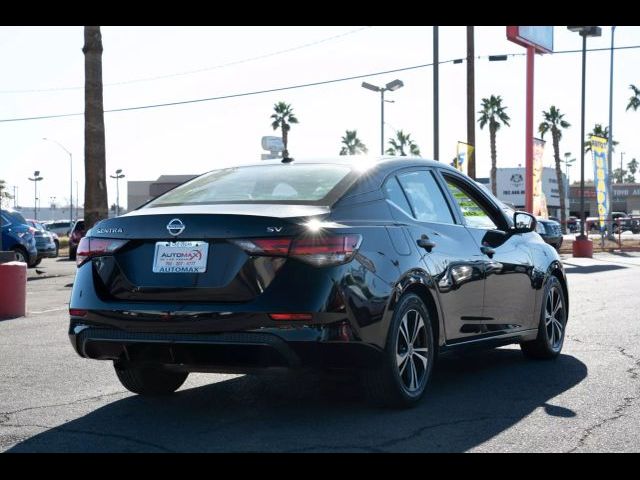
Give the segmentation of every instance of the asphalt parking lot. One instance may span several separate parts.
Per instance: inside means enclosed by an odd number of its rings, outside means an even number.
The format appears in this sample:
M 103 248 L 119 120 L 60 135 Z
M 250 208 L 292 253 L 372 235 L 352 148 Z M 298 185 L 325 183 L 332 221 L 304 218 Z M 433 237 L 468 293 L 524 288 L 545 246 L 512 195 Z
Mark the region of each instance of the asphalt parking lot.
M 627 452 L 640 450 L 640 375 L 640 327 L 638 313 L 640 306 L 640 253 L 596 254 L 595 259 L 564 258 L 569 280 L 571 311 L 563 354 L 554 362 L 526 361 L 516 346 L 444 358 L 438 364 L 426 398 L 415 409 L 398 411 L 368 407 L 352 378 L 305 374 L 254 376 L 192 374 L 176 395 L 162 399 L 144 399 L 128 392 L 119 384 L 110 363 L 77 358 L 67 338 L 67 303 L 74 274 L 74 263 L 61 259 L 45 259 L 39 268 L 28 271 L 28 316 L 0 322 L 0 450 L 12 452 L 172 452 L 176 451 L 377 452 L 524 452 Z

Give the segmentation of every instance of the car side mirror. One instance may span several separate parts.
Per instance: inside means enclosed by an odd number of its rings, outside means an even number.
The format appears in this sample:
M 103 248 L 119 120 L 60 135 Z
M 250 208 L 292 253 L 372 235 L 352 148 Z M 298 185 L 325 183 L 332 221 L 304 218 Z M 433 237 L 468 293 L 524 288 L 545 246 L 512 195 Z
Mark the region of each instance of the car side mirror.
M 525 233 L 535 231 L 537 224 L 536 218 L 532 215 L 526 212 L 516 211 L 513 217 L 514 222 L 514 226 L 511 233 Z

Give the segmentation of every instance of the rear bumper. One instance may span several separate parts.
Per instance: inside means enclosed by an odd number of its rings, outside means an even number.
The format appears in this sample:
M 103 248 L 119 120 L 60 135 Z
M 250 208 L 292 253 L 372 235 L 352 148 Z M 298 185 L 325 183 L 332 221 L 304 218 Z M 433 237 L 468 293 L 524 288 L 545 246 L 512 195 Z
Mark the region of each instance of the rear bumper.
M 38 258 L 52 258 L 56 257 L 56 247 L 55 243 L 51 243 L 51 244 L 44 246 L 38 246 L 37 249 L 37 254 Z
M 384 352 L 375 346 L 354 340 L 345 329 L 335 325 L 305 326 L 290 329 L 274 328 L 254 331 L 210 333 L 141 332 L 95 326 L 72 322 L 69 333 L 70 340 L 77 353 L 82 357 L 131 363 L 159 363 L 176 370 L 230 373 L 242 373 L 270 368 L 370 368 L 378 366 Z

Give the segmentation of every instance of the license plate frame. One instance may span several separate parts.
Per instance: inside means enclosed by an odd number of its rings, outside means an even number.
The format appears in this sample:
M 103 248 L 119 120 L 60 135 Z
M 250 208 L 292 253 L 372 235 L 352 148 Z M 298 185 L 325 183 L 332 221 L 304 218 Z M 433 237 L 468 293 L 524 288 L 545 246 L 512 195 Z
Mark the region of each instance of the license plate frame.
M 205 241 L 158 241 L 155 245 L 152 267 L 153 273 L 206 273 L 209 249 L 209 243 Z

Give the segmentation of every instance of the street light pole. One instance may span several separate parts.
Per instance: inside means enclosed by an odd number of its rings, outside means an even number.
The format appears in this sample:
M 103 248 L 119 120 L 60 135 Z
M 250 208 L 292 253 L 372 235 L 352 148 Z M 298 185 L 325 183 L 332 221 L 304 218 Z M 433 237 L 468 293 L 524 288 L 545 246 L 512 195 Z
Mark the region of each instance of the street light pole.
M 585 234 L 584 189 L 584 165 L 585 143 L 585 97 L 586 75 L 586 45 L 588 36 L 601 36 L 601 28 L 596 26 L 567 26 L 569 30 L 579 33 L 582 37 L 582 81 L 581 104 L 581 166 L 580 197 L 580 216 L 581 220 L 580 233 L 575 242 L 573 252 L 574 256 L 583 257 L 592 257 L 592 246 Z
M 607 194 L 610 206 L 607 220 L 610 226 L 613 224 L 612 211 L 613 193 L 612 182 L 613 184 L 612 158 L 613 136 L 613 120 L 612 116 L 613 94 L 613 83 L 614 61 L 614 35 L 616 26 L 612 26 L 611 31 L 610 67 L 610 78 L 609 101 L 609 127 L 608 150 L 607 154 L 608 166 L 607 164 L 608 171 Z M 612 227 L 609 231 L 609 237 L 613 240 L 613 231 Z
M 110 175 L 110 177 L 116 179 L 116 187 L 117 191 L 116 204 L 116 216 L 119 216 L 119 179 L 126 177 L 124 176 L 126 175 L 122 174 L 122 169 L 117 169 L 115 173 L 117 175 Z
M 43 180 L 43 176 L 40 176 L 40 171 L 34 171 L 34 176 L 33 178 L 29 177 L 29 180 L 34 182 L 34 220 L 37 220 L 37 182 Z
M 384 98 L 384 91 L 394 91 L 404 86 L 403 82 L 399 78 L 388 83 L 384 87 L 380 87 L 364 82 L 362 83 L 362 87 L 376 92 L 380 92 L 381 96 L 381 129 L 380 154 L 384 156 L 384 104 L 386 100 Z
M 70 161 L 70 186 L 69 209 L 70 229 L 73 224 L 73 166 L 72 153 L 61 144 L 55 140 L 46 138 L 43 138 L 44 141 L 48 141 L 52 142 L 56 144 L 61 148 L 69 155 Z
M 623 183 L 624 179 L 623 168 L 623 156 L 624 156 L 626 152 L 621 152 L 620 158 L 621 156 L 620 165 L 620 182 L 618 183 Z M 610 138 L 612 138 L 611 135 Z

